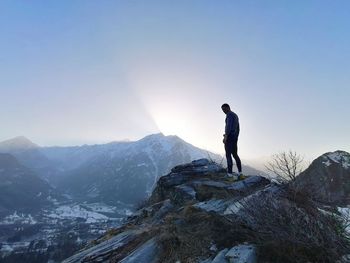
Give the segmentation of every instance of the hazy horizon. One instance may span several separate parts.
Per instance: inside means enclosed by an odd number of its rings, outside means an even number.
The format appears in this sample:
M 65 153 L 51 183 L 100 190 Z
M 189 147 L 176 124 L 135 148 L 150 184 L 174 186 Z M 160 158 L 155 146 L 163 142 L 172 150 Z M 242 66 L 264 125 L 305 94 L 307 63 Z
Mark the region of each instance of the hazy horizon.
M 176 134 L 172 134 L 166 135 L 161 132 L 157 133 L 153 133 L 132 140 L 127 138 L 116 140 L 108 141 L 96 142 L 77 144 L 63 144 L 59 145 L 55 144 L 49 145 L 42 145 L 32 140 L 26 136 L 22 135 L 17 136 L 3 140 L 0 140 L 0 143 L 6 141 L 18 138 L 23 137 L 29 140 L 33 143 L 38 145 L 40 147 L 78 147 L 88 145 L 98 145 L 111 143 L 116 142 L 135 142 L 144 138 L 148 136 L 153 135 L 161 134 L 165 136 L 177 136 Z M 293 149 L 285 149 L 278 152 L 276 152 L 270 155 L 264 155 L 253 158 L 247 158 L 245 156 L 242 160 L 244 165 L 248 165 L 262 171 L 267 171 L 265 166 L 271 159 L 273 154 L 276 154 L 283 151 L 288 151 Z M 337 150 L 345 150 L 343 149 L 329 149 L 331 150 L 314 155 L 306 155 L 300 152 L 296 152 L 303 158 L 302 167 L 307 168 L 313 160 L 327 152 L 333 152 Z M 225 163 L 224 157 L 224 153 L 217 152 L 211 151 L 213 153 L 222 155 L 224 163 Z M 191 144 L 196 147 L 201 148 L 201 147 L 195 145 L 190 142 L 184 141 Z M 180 139 L 184 139 L 181 136 Z
M 290 148 L 311 159 L 329 151 L 340 150 L 350 151 L 350 109 L 348 105 L 350 97 L 350 19 L 348 13 L 350 2 L 344 1 L 331 2 L 325 1 L 291 2 L 263 1 L 224 1 L 178 1 L 174 2 L 154 1 L 141 2 L 121 1 L 57 1 L 4 1 L 0 2 L 0 85 L 1 89 L 0 104 L 1 141 L 22 135 L 42 146 L 95 144 L 127 139 L 138 140 L 150 134 L 161 132 L 165 135 L 176 135 L 195 146 L 222 154 L 224 150 L 222 140 L 225 116 L 220 107 L 224 103 L 229 103 L 240 119 L 241 130 L 239 142 L 239 154 L 244 159 L 259 159 Z

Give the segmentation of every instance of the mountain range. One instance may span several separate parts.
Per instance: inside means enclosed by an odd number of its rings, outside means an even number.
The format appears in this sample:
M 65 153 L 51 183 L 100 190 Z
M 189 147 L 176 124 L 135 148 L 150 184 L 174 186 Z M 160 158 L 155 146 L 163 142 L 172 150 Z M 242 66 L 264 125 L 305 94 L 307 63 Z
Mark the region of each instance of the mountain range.
M 49 259 L 53 259 L 58 262 L 80 248 L 90 240 L 98 237 L 108 229 L 116 226 L 138 206 L 144 200 L 151 194 L 160 176 L 170 172 L 172 167 L 196 159 L 205 157 L 220 162 L 224 159 L 221 156 L 196 147 L 186 142 L 177 136 L 167 136 L 160 133 L 149 135 L 137 141 L 120 141 L 97 145 L 90 145 L 59 147 L 42 147 L 23 136 L 0 142 L 0 262 L 45 262 Z M 245 172 L 258 173 L 255 169 L 245 166 Z
M 39 210 L 44 206 L 49 204 L 48 198 L 52 189 L 48 183 L 37 176 L 29 169 L 18 162 L 16 158 L 9 154 L 0 153 L 0 218 L 14 211 L 18 211 L 32 213 Z
M 184 199 L 188 199 L 216 205 L 220 208 L 228 202 L 218 200 L 236 188 L 226 189 L 225 170 L 220 164 L 223 158 L 219 155 L 205 151 L 190 144 L 176 136 L 165 136 L 160 133 L 147 136 L 137 141 L 121 141 L 104 144 L 63 147 L 42 147 L 23 137 L 17 137 L 0 143 L 0 257 L 7 262 L 47 262 L 50 258 L 54 262 L 59 262 L 83 247 L 91 240 L 97 238 L 110 229 L 117 227 L 143 203 L 153 199 L 152 207 L 143 209 L 141 213 L 161 215 L 168 205 L 167 198 L 174 199 L 176 206 Z M 349 198 L 349 153 L 338 151 L 320 156 L 302 173 L 297 181 L 301 189 L 310 189 L 317 194 L 318 200 L 334 205 L 347 205 Z M 244 165 L 244 172 L 255 176 L 249 178 L 260 178 L 263 173 Z M 164 177 L 170 179 L 171 191 L 158 192 L 163 186 Z M 185 164 L 200 158 L 209 158 L 207 162 L 189 166 Z M 191 177 L 191 185 L 181 184 L 181 180 Z M 109 232 L 101 239 L 109 239 Z M 244 186 L 243 181 L 236 185 Z M 266 183 L 271 184 L 265 179 L 261 179 Z M 211 159 L 216 161 L 211 165 Z M 193 175 L 202 174 L 198 177 Z
M 151 192 L 158 178 L 162 175 L 170 171 L 171 167 L 196 159 L 206 157 L 219 162 L 224 160 L 220 155 L 203 150 L 188 143 L 177 136 L 173 135 L 166 136 L 161 133 L 149 135 L 137 141 L 120 141 L 97 145 L 89 145 L 62 147 L 41 147 L 22 136 L 0 142 L 0 152 L 11 154 L 23 165 L 27 167 L 57 190 L 78 201 L 101 202 L 112 205 L 117 201 L 130 204 L 135 204 L 146 198 Z M 263 173 L 248 166 L 243 166 L 245 173 L 250 174 L 256 174 Z

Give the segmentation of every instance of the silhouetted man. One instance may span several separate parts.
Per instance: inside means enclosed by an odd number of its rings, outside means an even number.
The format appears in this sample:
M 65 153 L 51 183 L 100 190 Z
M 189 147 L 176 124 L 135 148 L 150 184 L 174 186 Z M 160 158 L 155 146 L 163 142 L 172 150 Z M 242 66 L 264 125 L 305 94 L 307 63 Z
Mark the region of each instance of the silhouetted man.
M 231 110 L 229 105 L 225 103 L 221 107 L 223 111 L 226 115 L 225 124 L 225 132 L 223 142 L 225 146 L 226 157 L 227 161 L 227 177 L 235 177 L 232 172 L 233 162 L 231 155 L 232 155 L 236 162 L 239 174 L 239 177 L 243 177 L 242 172 L 241 161 L 238 155 L 238 147 L 237 147 L 239 132 L 240 131 L 239 120 L 238 115 Z

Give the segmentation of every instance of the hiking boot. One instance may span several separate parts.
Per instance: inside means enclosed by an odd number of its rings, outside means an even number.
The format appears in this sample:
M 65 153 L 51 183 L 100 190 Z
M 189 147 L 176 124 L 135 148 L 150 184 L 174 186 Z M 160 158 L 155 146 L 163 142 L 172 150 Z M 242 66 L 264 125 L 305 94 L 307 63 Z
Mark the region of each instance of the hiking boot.
M 233 180 L 237 180 L 238 179 L 237 175 L 236 175 L 232 173 L 227 173 L 224 178 Z
M 233 176 L 233 174 L 232 173 L 228 173 L 223 177 L 226 178 L 232 178 Z
M 238 175 L 238 180 L 242 180 L 246 178 L 246 176 L 241 173 Z

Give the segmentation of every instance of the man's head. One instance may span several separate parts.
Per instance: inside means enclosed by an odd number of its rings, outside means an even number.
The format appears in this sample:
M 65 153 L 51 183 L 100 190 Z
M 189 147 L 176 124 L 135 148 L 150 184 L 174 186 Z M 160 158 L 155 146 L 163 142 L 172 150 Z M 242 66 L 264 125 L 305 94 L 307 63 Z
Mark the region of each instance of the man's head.
M 226 115 L 229 111 L 230 113 L 230 106 L 226 103 L 224 103 L 221 107 L 222 110 Z

